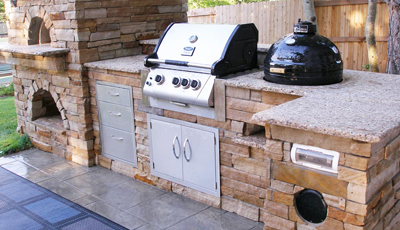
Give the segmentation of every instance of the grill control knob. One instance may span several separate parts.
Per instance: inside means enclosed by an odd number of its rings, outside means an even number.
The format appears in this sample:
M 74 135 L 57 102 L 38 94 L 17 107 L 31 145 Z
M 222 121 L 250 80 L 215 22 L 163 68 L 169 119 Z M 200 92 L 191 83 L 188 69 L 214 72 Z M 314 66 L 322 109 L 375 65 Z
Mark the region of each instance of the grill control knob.
M 179 77 L 174 77 L 172 81 L 172 83 L 175 87 L 179 87 L 181 84 L 181 78 Z
M 183 77 L 181 84 L 184 89 L 185 89 L 189 88 L 190 84 L 190 79 L 184 78 Z
M 198 90 L 199 89 L 201 85 L 199 80 L 192 80 L 190 86 L 193 90 Z
M 165 79 L 163 75 L 156 75 L 155 78 L 155 82 L 159 85 L 163 84 L 165 80 Z

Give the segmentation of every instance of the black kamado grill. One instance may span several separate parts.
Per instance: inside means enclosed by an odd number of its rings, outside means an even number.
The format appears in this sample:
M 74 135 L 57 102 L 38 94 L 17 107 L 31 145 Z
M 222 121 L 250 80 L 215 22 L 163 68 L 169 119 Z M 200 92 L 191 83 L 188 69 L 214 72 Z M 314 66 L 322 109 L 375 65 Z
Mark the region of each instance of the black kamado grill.
M 276 83 L 292 85 L 323 85 L 337 83 L 342 81 L 343 67 L 341 56 L 335 44 L 327 38 L 316 33 L 316 25 L 306 21 L 300 21 L 300 18 L 298 24 L 294 25 L 293 34 L 289 34 L 280 39 L 272 45 L 267 54 L 264 63 L 265 80 Z

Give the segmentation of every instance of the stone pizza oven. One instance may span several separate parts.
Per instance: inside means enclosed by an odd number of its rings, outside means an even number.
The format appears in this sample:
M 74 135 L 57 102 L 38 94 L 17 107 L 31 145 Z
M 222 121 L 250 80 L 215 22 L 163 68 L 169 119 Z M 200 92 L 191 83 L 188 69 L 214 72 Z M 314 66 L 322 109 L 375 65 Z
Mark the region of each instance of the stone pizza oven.
M 70 160 L 89 166 L 94 164 L 94 137 L 90 104 L 90 98 L 87 72 L 82 65 L 87 62 L 136 55 L 140 54 L 148 49 L 147 45 L 142 45 L 140 41 L 159 37 L 164 29 L 172 22 L 187 21 L 185 1 L 168 1 L 161 4 L 156 1 L 122 0 L 88 1 L 5 1 L 9 43 L 1 49 L 1 61 L 10 64 L 13 69 L 14 82 L 19 131 L 29 135 L 35 147 L 53 153 Z

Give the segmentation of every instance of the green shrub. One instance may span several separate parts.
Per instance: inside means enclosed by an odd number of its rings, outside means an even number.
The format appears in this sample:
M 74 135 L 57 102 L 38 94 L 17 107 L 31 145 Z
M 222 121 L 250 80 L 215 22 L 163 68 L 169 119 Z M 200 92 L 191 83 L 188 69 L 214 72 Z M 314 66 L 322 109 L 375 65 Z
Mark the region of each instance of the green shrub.
M 20 151 L 26 149 L 32 148 L 32 145 L 29 138 L 26 134 L 22 135 L 16 132 L 17 122 L 16 110 L 14 103 L 14 97 L 2 97 L 0 100 L 0 156 L 2 155 Z
M 0 85 L 0 97 L 7 96 L 13 96 L 14 94 L 14 88 L 13 83 L 12 83 L 7 86 L 3 85 Z

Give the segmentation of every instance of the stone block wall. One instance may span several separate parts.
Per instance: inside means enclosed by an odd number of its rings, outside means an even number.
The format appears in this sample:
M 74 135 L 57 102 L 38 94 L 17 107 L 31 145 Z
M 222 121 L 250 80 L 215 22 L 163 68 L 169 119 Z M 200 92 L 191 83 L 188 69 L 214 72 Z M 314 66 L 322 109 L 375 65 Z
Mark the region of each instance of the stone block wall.
M 100 1 L 80 0 L 31 1 L 18 1 L 16 8 L 7 0 L 5 1 L 9 38 L 9 42 L 13 44 L 27 45 L 29 40 L 29 28 L 33 17 L 39 17 L 43 19 L 45 26 L 50 31 L 51 46 L 57 48 L 68 48 L 72 51 L 67 56 L 68 63 L 82 63 L 119 57 L 137 55 L 141 53 L 140 40 L 159 38 L 167 26 L 172 22 L 187 22 L 187 0 L 144 1 L 138 0 L 104 0 Z
M 17 1 L 17 6 L 13 6 L 10 0 L 6 0 L 5 5 L 7 21 L 9 42 L 22 52 L 9 51 L 0 53 L 0 60 L 11 65 L 13 70 L 15 93 L 19 130 L 29 134 L 34 145 L 43 150 L 51 152 L 84 165 L 90 166 L 94 164 L 94 144 L 89 89 L 87 72 L 83 65 L 88 62 L 125 56 L 141 54 L 142 50 L 140 40 L 158 38 L 168 25 L 172 22 L 186 22 L 187 0 L 142 1 L 138 0 L 104 0 L 100 1 L 88 0 L 21 0 Z M 33 52 L 27 52 L 23 47 L 39 39 L 32 36 L 32 26 L 43 20 L 42 31 L 48 31 L 51 42 L 45 54 L 38 45 Z M 60 114 L 60 120 L 49 119 L 43 122 L 34 121 L 37 115 L 46 109 L 40 106 L 43 96 L 46 91 L 50 94 Z M 51 48 L 68 48 L 69 52 L 57 54 Z M 56 138 L 60 133 L 61 139 Z
M 108 70 L 90 69 L 89 74 L 91 90 L 91 100 L 95 134 L 95 152 L 98 156 L 98 163 L 102 166 L 161 188 L 240 215 L 253 220 L 266 223 L 264 229 L 375 229 L 398 229 L 400 221 L 400 205 L 398 201 L 400 192 L 400 175 L 399 171 L 400 155 L 400 131 L 398 130 L 381 143 L 374 144 L 272 125 L 255 124 L 250 118 L 255 113 L 298 98 L 299 96 L 231 87 L 226 87 L 226 122 L 171 111 L 152 108 L 142 105 L 140 87 L 140 73 L 133 74 Z M 221 197 L 218 198 L 154 176 L 150 175 L 150 167 L 147 122 L 147 112 L 167 117 L 219 128 L 220 134 Z M 132 86 L 135 114 L 136 137 L 138 160 L 138 168 L 101 156 L 101 149 L 94 88 L 96 80 L 118 83 L 123 82 Z M 323 172 L 293 164 L 290 158 L 290 151 L 293 143 L 309 145 L 340 152 L 339 170 L 337 174 Z M 316 226 L 308 224 L 297 215 L 294 204 L 294 196 L 305 188 L 317 190 L 322 194 L 328 206 L 328 218 L 321 224 Z

